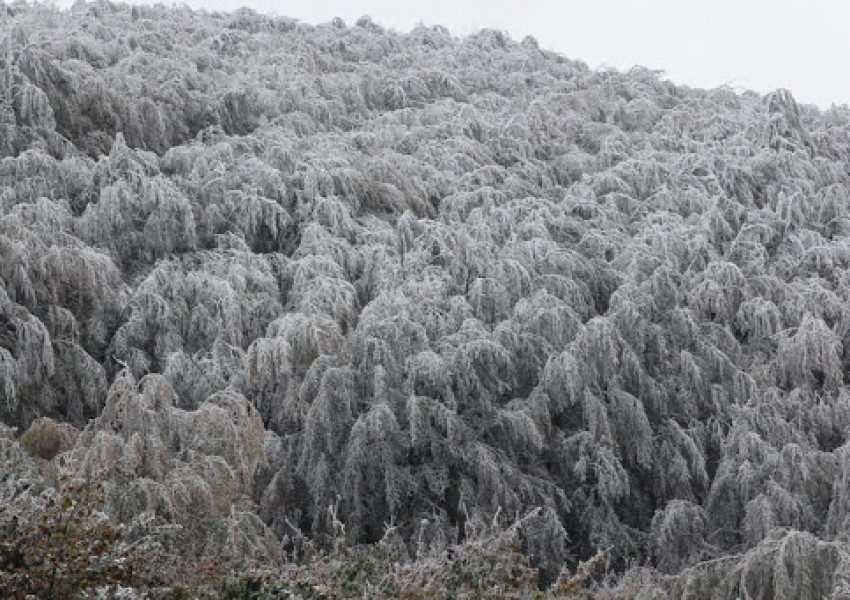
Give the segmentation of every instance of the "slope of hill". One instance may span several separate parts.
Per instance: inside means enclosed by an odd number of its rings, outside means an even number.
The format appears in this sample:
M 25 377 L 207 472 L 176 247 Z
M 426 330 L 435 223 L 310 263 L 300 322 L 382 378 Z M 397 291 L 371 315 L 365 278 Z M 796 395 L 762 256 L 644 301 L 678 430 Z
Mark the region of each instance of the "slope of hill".
M 349 543 L 375 543 L 392 523 L 405 549 L 449 547 L 480 522 L 521 523 L 521 547 L 549 583 L 559 571 L 604 549 L 612 574 L 645 564 L 670 597 L 819 597 L 850 584 L 850 391 L 850 109 L 799 106 L 786 90 L 761 96 L 678 87 L 645 69 L 605 73 L 489 29 L 460 40 L 438 25 L 396 34 L 367 19 L 314 26 L 242 10 L 230 15 L 100 2 L 60 12 L 41 6 L 11 5 L 2 24 L 0 108 L 0 421 L 22 432 L 47 417 L 82 430 L 39 458 L 40 469 L 81 475 L 103 487 L 107 514 L 128 526 L 147 519 L 184 528 L 169 544 L 182 556 L 218 555 L 227 546 L 238 558 L 277 563 L 308 538 L 325 545 L 343 523 Z

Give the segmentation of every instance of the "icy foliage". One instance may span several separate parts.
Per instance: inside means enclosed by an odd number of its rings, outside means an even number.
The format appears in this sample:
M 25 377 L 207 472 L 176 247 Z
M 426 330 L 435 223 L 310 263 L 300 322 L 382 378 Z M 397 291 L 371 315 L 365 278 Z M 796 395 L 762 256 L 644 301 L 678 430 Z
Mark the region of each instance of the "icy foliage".
M 102 414 L 87 426 L 70 455 L 63 461 L 64 468 L 71 469 L 90 480 L 104 483 L 111 511 L 127 524 L 150 518 L 182 526 L 178 551 L 197 556 L 214 555 L 224 548 L 245 560 L 274 558 L 279 552 L 276 540 L 256 516 L 250 496 L 256 472 L 267 463 L 264 445 L 264 426 L 255 408 L 240 394 L 230 391 L 217 392 L 192 412 L 175 407 L 176 394 L 163 376 L 151 374 L 138 382 L 125 370 L 119 373 L 109 392 Z
M 664 582 L 663 586 L 671 598 L 686 598 L 695 600 L 744 597 L 762 600 L 773 598 L 798 598 L 802 600 L 812 600 L 831 597 L 837 579 L 846 578 L 847 548 L 833 542 L 824 542 L 805 532 L 784 532 L 777 530 L 754 548 L 742 556 L 732 556 L 714 560 L 689 569 L 683 573 Z
M 493 30 L 458 39 L 439 26 L 392 33 L 367 19 L 314 26 L 243 10 L 230 14 L 96 2 L 60 12 L 43 5 L 6 6 L 0 34 L 0 414 L 34 456 L 104 482 L 113 514 L 128 524 L 152 517 L 184 527 L 183 551 L 203 555 L 224 544 L 247 558 L 275 554 L 307 536 L 327 544 L 338 518 L 351 542 L 375 542 L 392 523 L 407 546 L 458 542 L 474 520 L 511 522 L 540 508 L 523 532 L 522 547 L 550 580 L 564 561 L 584 560 L 605 549 L 614 572 L 633 564 L 651 565 L 672 596 L 708 594 L 814 598 L 845 586 L 850 525 L 847 374 L 850 370 L 850 111 L 801 106 L 783 89 L 767 96 L 677 87 L 650 70 L 600 71 Z M 29 458 L 7 443 L 2 454 L 26 475 Z

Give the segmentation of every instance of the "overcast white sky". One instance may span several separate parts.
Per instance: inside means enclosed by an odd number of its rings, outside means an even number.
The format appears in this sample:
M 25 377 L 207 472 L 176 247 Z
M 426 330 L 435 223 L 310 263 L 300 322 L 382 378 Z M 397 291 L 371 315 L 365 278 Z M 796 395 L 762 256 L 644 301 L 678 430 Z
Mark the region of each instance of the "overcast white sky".
M 587 62 L 592 67 L 605 66 L 626 69 L 635 64 L 661 69 L 675 82 L 698 87 L 730 86 L 766 92 L 782 86 L 790 89 L 798 100 L 827 108 L 833 103 L 850 105 L 850 0 L 559 0 L 186 0 L 187 5 L 215 10 L 232 10 L 244 5 L 262 12 L 294 17 L 310 23 L 321 23 L 339 15 L 350 25 L 365 13 L 386 27 L 406 31 L 418 23 L 446 25 L 454 34 L 465 34 L 488 26 L 508 31 L 516 40 L 533 33 L 541 46 Z

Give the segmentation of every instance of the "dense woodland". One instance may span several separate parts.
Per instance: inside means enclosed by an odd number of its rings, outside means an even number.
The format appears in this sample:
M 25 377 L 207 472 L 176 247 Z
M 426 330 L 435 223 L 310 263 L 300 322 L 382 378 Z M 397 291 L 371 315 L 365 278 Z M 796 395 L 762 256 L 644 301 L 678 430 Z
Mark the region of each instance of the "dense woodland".
M 625 596 L 711 598 L 846 598 L 850 591 L 850 375 L 850 108 L 801 106 L 784 89 L 764 96 L 677 86 L 651 70 L 602 71 L 491 29 L 460 39 L 438 25 L 394 33 L 369 19 L 313 25 L 243 10 L 227 14 L 95 2 L 60 11 L 43 5 L 7 4 L 0 27 L 0 417 L 0 500 L 25 512 L 69 476 L 98 490 L 99 514 L 131 542 L 155 538 L 176 579 L 201 561 L 280 568 L 309 547 L 385 547 L 388 530 L 405 557 L 436 556 L 488 523 L 511 531 L 545 587 L 601 550 L 607 564 L 589 585 Z

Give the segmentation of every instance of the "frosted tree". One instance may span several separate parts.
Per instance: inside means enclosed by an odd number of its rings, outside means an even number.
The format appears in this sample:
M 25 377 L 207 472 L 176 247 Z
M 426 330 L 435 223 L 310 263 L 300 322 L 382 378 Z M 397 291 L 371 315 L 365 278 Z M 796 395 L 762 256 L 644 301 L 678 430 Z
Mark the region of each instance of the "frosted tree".
M 653 452 L 653 430 L 643 405 L 641 401 L 627 392 L 617 389 L 611 389 L 607 395 L 607 409 L 612 439 L 617 445 L 625 463 L 633 468 L 637 467 L 646 469 L 651 467 Z
M 254 547 L 253 558 L 259 558 L 265 550 L 274 561 L 276 543 L 269 531 L 243 513 L 257 467 L 265 461 L 264 430 L 258 414 L 244 398 L 234 393 L 223 393 L 212 397 L 196 411 L 186 412 L 175 407 L 176 394 L 162 375 L 150 375 L 137 383 L 127 371 L 122 371 L 111 386 L 103 412 L 80 437 L 65 465 L 81 475 L 104 483 L 109 510 L 125 523 L 139 524 L 151 515 L 183 527 L 183 538 L 172 542 L 177 555 L 188 552 L 196 556 L 215 556 L 218 545 L 211 543 L 222 529 L 229 529 L 246 543 L 245 548 Z
M 720 262 L 711 262 L 700 274 L 693 283 L 693 290 L 690 302 L 694 308 L 710 319 L 722 322 L 728 322 L 737 311 L 743 299 L 744 275 L 735 264 Z
M 397 241 L 393 238 L 389 243 L 361 244 L 360 249 L 360 255 L 358 260 L 360 267 L 357 279 L 353 282 L 357 290 L 360 303 L 364 307 L 383 293 L 389 292 L 396 288 L 402 281 L 403 266 L 401 258 L 390 247 Z
M 736 324 L 741 333 L 746 336 L 748 340 L 757 343 L 767 343 L 781 330 L 782 316 L 776 305 L 771 301 L 761 297 L 757 297 L 745 301 L 740 305 L 736 317 Z
M 296 288 L 293 294 L 293 300 L 298 311 L 308 315 L 316 314 L 329 317 L 339 324 L 343 332 L 353 325 L 358 311 L 358 306 L 356 290 L 350 283 L 342 279 L 321 276 L 313 279 L 300 288 Z
M 514 309 L 513 320 L 520 326 L 522 330 L 545 339 L 550 343 L 555 351 L 563 350 L 580 330 L 581 320 L 578 314 L 562 299 L 551 294 L 544 288 L 518 302 Z
M 458 336 L 458 344 L 452 354 L 452 371 L 454 375 L 454 384 L 457 388 L 456 397 L 462 404 L 461 410 L 474 409 L 479 402 L 487 403 L 505 397 L 513 388 L 514 366 L 510 356 L 500 344 L 485 337 L 480 337 L 474 333 L 475 322 L 466 322 Z M 468 335 L 473 339 L 463 340 Z
M 330 525 L 326 511 L 334 502 L 340 475 L 340 467 L 344 457 L 343 451 L 357 412 L 353 372 L 343 368 L 333 367 L 328 369 L 321 375 L 320 384 L 315 398 L 312 402 L 305 418 L 301 451 L 296 468 L 310 496 L 309 509 L 314 533 L 327 533 Z
M 283 338 L 292 350 L 291 364 L 297 369 L 306 370 L 318 356 L 325 354 L 331 355 L 338 352 L 343 342 L 343 338 L 339 325 L 329 317 L 320 314 L 308 315 L 301 313 L 288 313 L 269 324 L 266 337 L 273 338 Z
M 506 289 L 499 281 L 493 278 L 483 278 L 479 277 L 474 280 L 470 286 L 467 294 L 467 298 L 473 308 L 476 318 L 488 323 L 500 322 L 506 318 L 510 309 L 510 298 Z
M 780 339 L 777 354 L 777 365 L 783 385 L 797 386 L 805 384 L 833 389 L 843 381 L 843 371 L 841 365 L 842 344 L 835 334 L 821 319 L 807 314 L 797 328 L 783 333 Z
M 782 596 L 811 599 L 829 596 L 832 591 L 837 568 L 843 559 L 843 550 L 834 543 L 824 542 L 806 532 L 779 532 L 755 548 L 739 557 L 725 557 L 688 570 L 674 578 L 665 586 L 672 597 L 680 596 L 686 593 L 696 598 L 737 598 L 743 594 L 755 598 Z
M 674 500 L 657 512 L 652 521 L 652 545 L 659 569 L 668 572 L 678 572 L 684 567 L 692 565 L 712 550 L 705 540 L 707 521 L 704 511 L 701 507 L 685 500 Z
M 210 222 L 205 226 L 217 234 L 231 231 L 238 232 L 252 250 L 259 252 L 267 252 L 281 249 L 284 245 L 292 220 L 286 210 L 273 200 L 260 195 L 254 190 L 252 194 L 234 190 L 229 190 L 221 203 L 214 204 L 215 208 L 206 212 Z
M 404 451 L 402 432 L 390 408 L 384 404 L 376 404 L 357 419 L 351 428 L 342 471 L 343 489 L 343 505 L 352 523 L 348 532 L 354 539 L 364 541 L 375 541 L 383 536 L 386 523 L 395 518 L 404 519 L 412 487 L 409 475 L 399 464 Z
M 805 146 L 808 141 L 808 135 L 802 125 L 800 108 L 789 91 L 784 89 L 780 89 L 767 95 L 766 99 L 768 118 L 765 130 L 766 143 L 776 150 L 782 149 L 795 150 Z
M 196 243 L 193 214 L 189 202 L 176 188 L 161 179 L 146 179 L 139 190 L 134 190 L 122 182 L 102 189 L 98 203 L 88 206 L 80 221 L 81 235 L 90 241 L 109 248 L 117 261 L 125 268 L 134 266 L 139 262 L 152 262 L 169 254 L 194 248 Z
M 246 381 L 249 376 L 244 366 L 246 356 L 242 349 L 219 340 L 214 341 L 209 352 L 190 354 L 180 350 L 169 355 L 162 373 L 168 380 L 177 393 L 180 407 L 186 409 L 193 409 L 213 394 L 230 386 L 245 391 L 248 387 Z

